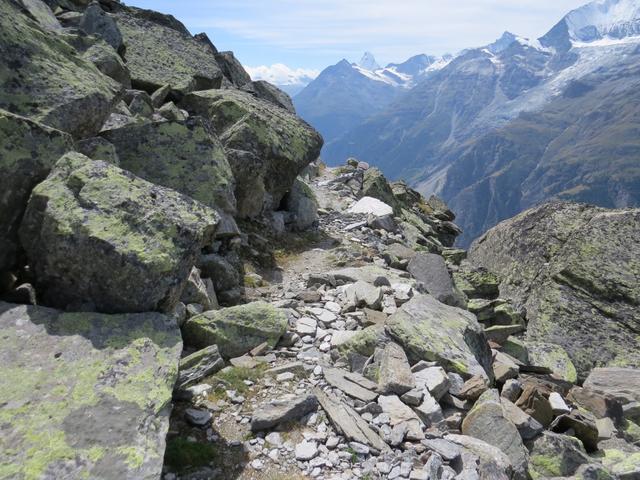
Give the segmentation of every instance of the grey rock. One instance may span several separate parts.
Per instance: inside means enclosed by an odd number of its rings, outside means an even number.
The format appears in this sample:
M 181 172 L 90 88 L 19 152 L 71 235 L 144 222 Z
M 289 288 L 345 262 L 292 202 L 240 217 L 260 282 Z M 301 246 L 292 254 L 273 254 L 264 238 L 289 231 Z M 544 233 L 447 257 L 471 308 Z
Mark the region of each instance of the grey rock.
M 544 427 L 535 419 L 523 411 L 511 401 L 505 398 L 501 398 L 500 402 L 502 406 L 504 417 L 516 426 L 523 440 L 528 440 L 534 438 L 544 430 Z
M 236 87 L 242 87 L 247 84 L 251 83 L 251 78 L 242 65 L 235 57 L 232 51 L 226 51 L 224 52 L 219 52 L 215 54 L 215 59 L 226 78 Z
M 195 352 L 181 359 L 180 363 L 178 380 L 176 383 L 176 389 L 184 389 L 199 382 L 206 377 L 212 375 L 222 369 L 225 365 L 224 361 L 220 355 L 216 345 L 212 345 L 201 350 Z
M 407 269 L 416 280 L 423 286 L 426 291 L 438 300 L 448 305 L 464 308 L 466 305 L 463 297 L 456 289 L 443 257 L 439 255 L 427 253 L 419 253 L 412 258 L 409 263 Z
M 189 408 L 185 410 L 185 419 L 191 424 L 195 426 L 203 427 L 210 423 L 212 419 L 212 413 L 208 411 L 194 408 Z
M 434 397 L 436 401 L 440 400 L 444 394 L 448 392 L 450 384 L 448 375 L 442 367 L 428 367 L 413 374 L 416 386 L 421 388 L 425 388 L 429 391 L 430 395 Z
M 498 448 L 480 439 L 465 435 L 448 434 L 443 438 L 463 447 L 463 464 L 465 459 L 470 457 L 464 454 L 466 450 L 472 454 L 471 458 L 472 464 L 467 466 L 479 471 L 481 480 L 506 480 L 512 478 L 513 468 L 510 458 Z
M 532 445 L 530 455 L 530 469 L 531 473 L 541 477 L 572 476 L 581 465 L 591 463 L 591 460 L 584 450 L 583 446 L 578 439 L 568 436 L 549 432 L 545 432 L 535 440 Z
M 241 281 L 240 275 L 237 268 L 229 261 L 229 259 L 217 254 L 210 254 L 201 256 L 196 265 L 201 271 L 203 277 L 212 279 L 216 293 L 231 290 L 239 286 Z
M 597 368 L 592 370 L 586 379 L 583 386 L 596 392 L 610 395 L 619 400 L 624 405 L 631 402 L 640 401 L 640 369 L 632 368 Z
M 118 478 L 157 478 L 161 476 L 169 420 L 172 389 L 175 381 L 182 343 L 175 320 L 162 314 L 154 313 L 108 315 L 88 312 L 63 312 L 47 308 L 0 303 L 0 360 L 3 370 L 0 380 L 3 423 L 0 439 L 0 462 L 19 478 L 45 475 L 54 478 L 105 478 L 117 472 Z M 131 463 L 128 456 L 118 454 L 118 448 L 125 448 L 140 461 Z M 91 453 L 99 448 L 104 454 L 98 459 Z M 34 432 L 28 435 L 12 435 L 11 432 Z M 50 447 L 54 437 L 58 448 Z M 70 454 L 75 460 L 69 463 Z
M 251 420 L 251 429 L 254 431 L 265 430 L 276 426 L 283 423 L 298 419 L 317 409 L 318 401 L 315 395 L 310 394 L 304 396 L 290 395 L 258 405 L 254 411 Z
M 433 439 L 426 439 L 420 442 L 430 450 L 434 451 L 439 454 L 442 458 L 448 462 L 455 462 L 459 458 L 461 454 L 461 450 L 460 446 L 448 440 L 444 439 L 435 438 Z
M 383 297 L 383 294 L 381 289 L 363 281 L 357 281 L 357 282 L 348 286 L 345 290 L 346 304 L 346 309 L 351 310 L 360 307 L 367 307 L 374 310 L 380 310 Z
M 20 236 L 31 266 L 36 275 L 46 303 L 65 307 L 72 303 L 92 303 L 97 310 L 106 312 L 173 311 L 197 254 L 205 243 L 212 241 L 218 218 L 214 211 L 174 191 L 147 182 L 119 168 L 101 161 L 93 161 L 76 152 L 62 157 L 48 178 L 34 189 L 20 229 Z
M 257 80 L 243 86 L 242 89 L 251 93 L 257 97 L 286 110 L 291 113 L 295 114 L 296 113 L 294 105 L 289 95 L 274 85 L 263 80 Z
M 72 149 L 72 140 L 70 135 L 0 109 L 0 157 L 4 159 L 0 164 L 0 189 L 3 193 L 0 203 L 0 272 L 13 267 L 16 260 L 19 247 L 18 228 L 26 207 L 32 189 L 46 178 L 56 161 L 67 151 Z
M 445 420 L 444 418 L 442 410 L 435 398 L 426 391 L 425 390 L 422 403 L 419 406 L 414 408 L 414 410 L 423 422 L 423 423 L 429 427 L 438 425 Z
M 287 193 L 284 200 L 285 209 L 292 214 L 293 219 L 291 224 L 294 230 L 304 230 L 308 229 L 318 222 L 318 204 L 315 195 L 309 186 L 301 179 L 297 177 L 292 186 L 290 192 Z
M 79 24 L 79 28 L 89 34 L 97 34 L 103 39 L 117 52 L 121 51 L 123 44 L 123 39 L 119 29 L 116 23 L 110 15 L 104 12 L 97 1 L 92 1 L 84 12 L 83 16 Z
M 377 400 L 384 413 L 388 414 L 390 418 L 390 425 L 393 427 L 401 423 L 406 423 L 408 428 L 406 435 L 406 439 L 417 440 L 421 440 L 425 437 L 422 431 L 422 422 L 417 414 L 400 400 L 398 396 L 394 395 L 380 395 Z
M 421 360 L 436 361 L 448 370 L 469 377 L 473 375 L 480 375 L 486 378 L 491 378 L 491 354 L 480 325 L 472 314 L 463 310 L 445 305 L 428 295 L 415 296 L 387 320 L 386 331 L 397 343 L 403 347 L 410 361 L 415 362 Z
M 362 419 L 352 408 L 331 398 L 321 390 L 316 388 L 313 392 L 317 397 L 320 404 L 326 413 L 328 418 L 338 431 L 348 439 L 354 441 L 367 445 L 380 452 L 388 450 L 386 443 L 369 426 L 367 422 Z
M 303 461 L 308 461 L 316 457 L 319 453 L 317 443 L 312 441 L 306 441 L 306 440 L 296 445 L 295 450 L 295 456 L 296 460 Z
M 407 359 L 403 349 L 395 343 L 389 342 L 384 348 L 380 362 L 378 386 L 379 391 L 383 394 L 393 394 L 402 395 L 414 388 L 416 384 Z
M 324 374 L 325 380 L 332 386 L 341 390 L 346 394 L 361 401 L 366 402 L 375 401 L 379 394 L 375 390 L 377 385 L 361 375 L 354 373 L 346 372 L 340 369 L 334 368 L 324 368 Z
M 202 280 L 200 276 L 200 272 L 195 266 L 192 270 L 181 294 L 180 301 L 186 304 L 196 303 L 202 305 L 205 310 L 218 309 L 218 304 L 213 285 L 210 279 Z

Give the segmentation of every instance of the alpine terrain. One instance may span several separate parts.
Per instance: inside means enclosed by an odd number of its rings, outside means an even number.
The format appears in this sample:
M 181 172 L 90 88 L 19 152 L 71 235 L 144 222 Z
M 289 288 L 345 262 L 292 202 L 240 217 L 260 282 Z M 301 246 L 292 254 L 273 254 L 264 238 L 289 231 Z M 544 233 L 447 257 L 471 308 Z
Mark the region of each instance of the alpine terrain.
M 424 196 L 404 181 L 390 181 L 381 170 L 354 158 L 330 168 L 320 160 L 323 136 L 297 115 L 289 95 L 266 81 L 253 81 L 232 52 L 218 50 L 206 33 L 193 34 L 174 16 L 128 6 L 116 0 L 0 0 L 0 478 L 13 480 L 66 479 L 145 480 L 628 480 L 640 477 L 640 208 L 611 209 L 567 201 L 544 202 L 488 230 L 467 251 L 454 246 L 461 233 L 454 210 L 437 195 Z M 566 189 L 550 180 L 582 182 L 574 190 L 588 196 L 599 185 L 632 185 L 634 69 L 636 27 L 619 3 L 571 14 L 538 44 L 509 36 L 490 48 L 465 53 L 402 95 L 414 95 L 440 85 L 442 95 L 454 102 L 455 74 L 473 76 L 486 101 L 448 139 L 452 152 L 463 152 L 444 170 L 441 192 L 453 192 L 451 173 L 461 168 L 468 179 L 452 197 L 458 206 L 481 191 L 476 183 L 524 175 L 540 189 Z M 368 55 L 360 66 L 342 65 L 344 70 L 392 88 L 402 88 L 369 77 L 422 75 L 423 66 L 392 65 L 380 70 Z M 541 162 L 528 155 L 538 177 L 514 156 L 534 125 L 550 138 Z M 466 144 L 457 135 L 480 127 L 481 119 L 503 127 Z M 597 147 L 609 140 L 609 170 L 620 178 L 605 179 Z M 509 107 L 522 109 L 525 101 L 541 110 L 508 119 Z M 616 204 L 632 203 L 632 186 L 617 189 Z M 512 73 L 522 84 L 506 83 L 506 64 L 521 61 Z M 577 148 L 583 153 L 570 176 L 565 169 Z M 498 174 L 482 163 L 483 155 L 494 155 Z M 603 48 L 616 54 L 604 68 Z M 532 153 L 541 147 L 540 140 L 528 139 Z
M 375 165 L 392 178 L 405 178 L 424 194 L 438 193 L 451 205 L 463 230 L 459 244 L 468 246 L 473 239 L 498 222 L 545 200 L 556 199 L 591 202 L 604 207 L 622 207 L 640 204 L 638 88 L 640 80 L 640 3 L 636 0 L 598 0 L 570 13 L 545 35 L 537 40 L 528 40 L 507 32 L 492 45 L 463 51 L 442 69 L 434 72 L 412 89 L 372 114 L 325 147 L 322 158 L 332 164 L 353 155 Z

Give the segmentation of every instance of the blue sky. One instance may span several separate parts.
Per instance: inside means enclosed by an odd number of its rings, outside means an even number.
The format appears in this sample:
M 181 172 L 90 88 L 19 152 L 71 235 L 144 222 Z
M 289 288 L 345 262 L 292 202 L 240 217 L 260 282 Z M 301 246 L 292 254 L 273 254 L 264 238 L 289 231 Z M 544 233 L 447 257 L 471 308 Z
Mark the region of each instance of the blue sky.
M 506 30 L 528 38 L 536 38 L 542 35 L 570 10 L 584 4 L 583 0 L 329 0 L 126 0 L 126 4 L 156 10 L 173 15 L 183 22 L 192 33 L 206 32 L 219 50 L 232 50 L 244 65 L 253 67 L 283 64 L 290 68 L 317 71 L 344 58 L 356 62 L 365 50 L 372 51 L 380 64 L 402 61 L 411 56 L 420 53 L 436 54 L 455 53 L 461 49 L 490 43 Z

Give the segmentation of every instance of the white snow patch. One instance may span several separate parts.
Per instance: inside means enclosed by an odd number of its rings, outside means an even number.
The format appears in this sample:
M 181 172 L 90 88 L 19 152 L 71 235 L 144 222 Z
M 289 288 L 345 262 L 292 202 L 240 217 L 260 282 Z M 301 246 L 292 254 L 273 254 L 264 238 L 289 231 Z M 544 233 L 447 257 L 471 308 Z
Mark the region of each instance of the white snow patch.
M 277 85 L 307 85 L 320 74 L 320 70 L 299 68 L 292 68 L 284 64 L 279 63 L 269 66 L 264 65 L 255 67 L 243 66 L 249 74 L 253 80 L 264 80 Z

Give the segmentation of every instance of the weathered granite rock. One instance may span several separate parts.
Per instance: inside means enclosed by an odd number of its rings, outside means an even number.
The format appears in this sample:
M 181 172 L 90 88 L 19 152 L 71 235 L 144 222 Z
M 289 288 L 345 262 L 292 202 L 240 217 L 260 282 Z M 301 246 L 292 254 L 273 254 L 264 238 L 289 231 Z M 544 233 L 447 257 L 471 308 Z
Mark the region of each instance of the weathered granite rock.
M 547 397 L 542 389 L 537 388 L 535 385 L 528 384 L 525 385 L 522 393 L 516 403 L 517 406 L 536 420 L 545 427 L 549 426 L 553 419 L 553 413 L 551 405 L 548 399 L 548 392 L 546 392 Z
M 466 303 L 461 293 L 455 287 L 443 257 L 440 255 L 428 253 L 418 253 L 409 262 L 407 269 L 420 285 L 431 295 L 439 301 L 448 305 L 463 308 L 465 307 Z
M 318 203 L 314 193 L 308 185 L 299 178 L 295 180 L 290 192 L 286 194 L 284 201 L 285 210 L 290 213 L 293 217 L 291 224 L 294 230 L 306 230 L 318 222 Z
M 194 267 L 191 271 L 181 294 L 180 301 L 186 304 L 199 304 L 206 310 L 213 310 L 219 308 L 215 292 L 212 281 L 208 278 L 203 280 L 200 275 L 200 271 Z
M 640 366 L 640 352 L 637 348 L 637 326 L 640 322 L 640 287 L 637 281 L 640 249 L 640 209 L 608 210 L 585 205 L 554 202 L 537 207 L 502 223 L 488 232 L 475 243 L 469 253 L 469 262 L 493 271 L 502 278 L 500 289 L 501 296 L 513 300 L 517 307 L 524 307 L 527 313 L 528 325 L 527 336 L 529 340 L 559 344 L 567 351 L 577 370 L 578 377 L 585 378 L 594 366 Z
M 251 78 L 242 65 L 235 57 L 232 51 L 227 51 L 223 52 L 219 52 L 214 55 L 217 63 L 227 80 L 237 87 L 241 87 L 247 84 L 251 83 Z
M 233 358 L 241 356 L 266 341 L 270 347 L 274 347 L 286 330 L 288 321 L 284 312 L 265 302 L 254 302 L 247 304 L 215 311 L 209 311 L 191 318 L 185 324 L 182 329 L 185 344 L 200 348 L 204 348 L 210 345 L 217 345 L 222 356 L 226 358 Z
M 182 343 L 175 319 L 156 313 L 110 315 L 92 313 L 66 313 L 42 307 L 22 306 L 0 303 L 0 361 L 2 368 L 0 379 L 0 470 L 4 478 L 97 478 L 148 479 L 159 478 L 162 470 L 166 436 L 169 424 L 171 394 L 177 375 Z
M 295 395 L 290 395 L 267 402 L 257 406 L 252 415 L 251 422 L 251 430 L 256 431 L 265 430 L 274 427 L 278 424 L 298 419 L 303 416 L 315 410 L 318 405 L 318 401 L 315 395 L 310 394 L 305 396 Z
M 536 420 L 522 410 L 509 400 L 503 397 L 500 400 L 505 418 L 515 425 L 519 432 L 523 440 L 528 440 L 534 438 L 544 430 L 543 426 Z
M 0 271 L 11 268 L 15 261 L 18 248 L 18 238 L 17 231 L 32 189 L 40 182 L 44 180 L 57 160 L 72 147 L 72 141 L 69 135 L 0 109 L 0 189 L 3 193 L 0 200 Z
M 316 131 L 293 114 L 254 97 L 245 92 L 234 90 L 210 90 L 191 93 L 179 105 L 191 113 L 211 119 L 215 129 L 219 134 L 226 151 L 236 182 L 235 194 L 238 204 L 238 216 L 243 217 L 254 217 L 264 211 L 276 210 L 285 194 L 289 191 L 299 173 L 312 161 L 318 157 L 323 140 Z
M 122 50 L 123 44 L 123 38 L 114 19 L 101 8 L 99 2 L 93 1 L 85 10 L 79 24 L 79 28 L 89 34 L 97 34 L 117 52 Z
M 359 307 L 367 307 L 373 310 L 380 310 L 383 297 L 382 289 L 369 283 L 360 280 L 347 286 L 344 293 L 345 295 L 345 308 L 349 311 Z
M 472 466 L 473 470 L 479 470 L 481 480 L 500 480 L 512 478 L 513 467 L 508 456 L 498 448 L 482 440 L 470 436 L 464 435 L 448 434 L 443 438 L 453 443 L 459 445 L 472 454 L 473 464 Z M 476 464 L 476 459 L 479 464 Z M 465 457 L 463 452 L 463 458 Z
M 382 255 L 388 265 L 393 268 L 400 269 L 406 269 L 409 261 L 417 254 L 416 251 L 399 243 L 393 243 L 393 244 L 385 248 Z
M 533 442 L 530 454 L 529 471 L 531 477 L 535 479 L 542 478 L 561 477 L 573 475 L 580 465 L 591 463 L 590 459 L 579 440 L 573 437 L 547 432 L 545 432 Z
M 115 80 L 127 88 L 131 86 L 130 74 L 128 69 L 122 59 L 110 45 L 100 38 L 91 36 L 78 36 L 72 41 L 68 40 L 78 51 L 83 59 L 87 60 L 94 64 L 103 74 Z
M 581 441 L 587 451 L 592 452 L 598 449 L 599 436 L 597 427 L 594 419 L 581 414 L 577 409 L 569 414 L 564 414 L 557 417 L 551 424 L 550 429 L 557 433 L 562 433 L 569 432 Z
M 401 212 L 401 206 L 390 185 L 382 173 L 378 168 L 369 168 L 364 172 L 362 188 L 360 192 L 360 196 L 365 197 L 372 197 L 392 207 L 392 208 L 397 215 Z
M 383 412 L 389 415 L 390 419 L 390 426 L 393 427 L 400 424 L 407 424 L 406 438 L 412 440 L 420 440 L 424 439 L 424 434 L 422 431 L 422 422 L 419 416 L 408 406 L 403 403 L 397 395 L 380 395 L 377 401 Z
M 379 391 L 384 394 L 394 394 L 401 395 L 414 388 L 416 384 L 408 361 L 403 349 L 395 343 L 390 342 L 384 348 L 380 362 L 378 385 Z
M 21 5 L 38 24 L 43 30 L 60 33 L 62 26 L 52 11 L 49 5 L 47 5 L 43 0 L 17 0 L 17 3 Z
M 182 122 L 150 122 L 139 124 L 131 124 L 101 132 L 101 135 L 115 146 L 119 158 L 121 167 L 151 182 L 179 191 L 208 206 L 215 207 L 231 213 L 235 211 L 235 200 L 234 196 L 235 182 L 223 148 L 217 139 L 209 122 L 199 117 L 192 117 Z
M 78 137 L 88 136 L 97 133 L 116 101 L 121 88 L 116 82 L 99 72 L 97 68 L 89 62 L 78 58 L 77 52 L 57 34 L 41 29 L 36 22 L 20 11 L 17 2 L 5 2 L 0 3 L 0 56 L 3 60 L 0 66 L 0 76 L 2 83 L 0 90 L 0 108 L 25 116 Z
M 450 381 L 444 369 L 440 367 L 429 367 L 414 373 L 415 383 L 418 388 L 426 388 L 433 397 L 438 401 L 449 391 Z
M 428 295 L 415 296 L 388 319 L 386 330 L 405 350 L 410 361 L 414 363 L 420 360 L 436 361 L 448 370 L 453 371 L 467 377 L 481 375 L 487 378 L 492 378 L 491 361 L 491 353 L 486 341 L 481 327 L 473 315 L 463 310 L 445 305 Z
M 338 431 L 342 433 L 346 438 L 371 447 L 381 452 L 388 450 L 388 447 L 378 434 L 371 429 L 366 421 L 356 412 L 351 407 L 332 398 L 317 387 L 313 392 L 326 413 L 328 418 Z
M 184 389 L 199 382 L 206 377 L 212 375 L 223 368 L 225 364 L 216 345 L 212 345 L 188 355 L 180 360 L 179 371 L 179 376 L 176 385 L 176 389 Z
M 214 53 L 205 45 L 193 38 L 185 27 L 172 16 L 131 7 L 118 9 L 114 14 L 114 18 L 121 33 L 126 50 L 126 58 L 134 86 L 151 92 L 167 84 L 171 85 L 172 91 L 182 94 L 192 91 L 220 87 L 223 75 L 216 61 Z
M 597 392 L 610 395 L 620 401 L 623 405 L 635 401 L 640 401 L 640 369 L 622 368 L 597 368 L 593 369 L 585 381 L 583 386 Z
M 323 372 L 325 380 L 332 386 L 339 389 L 348 395 L 364 402 L 370 402 L 375 401 L 378 396 L 375 383 L 359 374 L 345 371 L 337 368 L 324 368 Z
M 524 446 L 519 431 L 513 423 L 506 418 L 501 404 L 492 400 L 485 401 L 481 398 L 465 418 L 462 424 L 462 433 L 482 440 L 497 447 L 508 456 L 514 468 L 514 474 L 519 478 L 526 478 L 526 473 L 528 458 L 527 451 Z
M 47 179 L 34 189 L 19 231 L 22 243 L 42 291 L 45 304 L 64 306 L 71 304 L 91 304 L 99 311 L 108 312 L 172 311 L 202 246 L 212 241 L 219 216 L 214 211 L 172 190 L 151 184 L 119 168 L 101 161 L 95 161 L 75 152 L 61 158 Z

